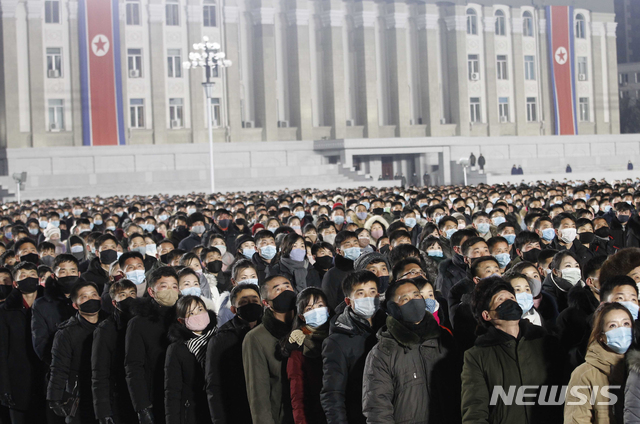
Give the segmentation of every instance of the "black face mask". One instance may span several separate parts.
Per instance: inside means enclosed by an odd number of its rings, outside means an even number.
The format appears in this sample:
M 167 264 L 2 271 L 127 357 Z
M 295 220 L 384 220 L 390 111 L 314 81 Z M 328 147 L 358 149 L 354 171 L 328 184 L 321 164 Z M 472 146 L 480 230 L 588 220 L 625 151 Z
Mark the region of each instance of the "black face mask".
M 379 252 L 383 254 L 387 253 L 389 250 L 389 246 L 391 245 L 385 245 L 379 249 Z
M 631 216 L 625 215 L 621 215 L 617 217 L 620 222 L 623 223 L 627 223 L 629 221 L 630 217 Z
M 316 263 L 319 269 L 326 270 L 327 270 L 332 266 L 333 258 L 332 256 L 325 256 L 321 257 L 317 257 L 316 259 Z
M 34 263 L 32 264 L 38 265 L 39 263 L 39 255 L 35 253 L 31 253 L 24 255 L 20 256 L 20 261 L 25 262 Z
M 388 302 L 388 313 L 394 318 L 399 321 L 413 324 L 421 322 L 424 318 L 426 311 L 424 299 L 420 298 L 421 299 L 413 299 L 401 306 L 393 302 Z
M 218 226 L 223 229 L 225 229 L 229 227 L 230 221 L 229 219 L 222 219 L 218 221 Z
M 70 293 L 73 286 L 78 278 L 77 276 L 68 276 L 64 277 L 61 277 L 57 279 L 58 284 L 63 293 L 68 294 Z
M 166 253 L 168 254 L 164 254 L 160 256 L 160 261 L 165 264 L 168 264 L 168 255 L 170 254 Z
M 101 307 L 101 300 L 97 299 L 91 299 L 86 301 L 82 304 L 78 305 L 79 310 L 82 312 L 92 314 L 97 312 L 100 311 Z
M 115 250 L 110 249 L 108 250 L 104 250 L 99 253 L 99 259 L 102 264 L 109 265 L 113 263 L 117 260 L 117 251 Z
M 595 234 L 593 233 L 586 232 L 578 235 L 579 237 L 580 242 L 584 244 L 589 244 L 593 242 L 595 238 Z
M 464 214 L 465 212 L 465 207 L 460 207 L 456 209 L 458 212 Z
M 45 256 L 40 259 L 42 264 L 43 264 L 51 268 L 53 268 L 53 266 L 55 258 L 52 256 Z
M 610 235 L 610 231 L 609 227 L 602 227 L 594 231 L 594 234 L 599 237 L 607 239 Z
M 216 274 L 220 272 L 222 267 L 222 261 L 219 260 L 215 260 L 210 262 L 206 265 L 208 272 Z
M 246 220 L 241 218 L 237 219 L 236 219 L 235 223 L 237 224 L 235 225 L 242 226 L 246 225 Z
M 522 256 L 524 261 L 527 261 L 533 263 L 537 263 L 538 261 L 538 257 L 542 250 L 535 248 L 526 252 L 522 252 Z
M 517 302 L 511 299 L 508 299 L 495 309 L 498 315 L 498 319 L 506 321 L 517 321 L 521 319 L 523 313 L 522 309 Z
M 294 291 L 290 290 L 286 290 L 281 292 L 277 297 L 272 300 L 272 306 L 274 311 L 280 313 L 286 313 L 295 309 L 295 305 L 296 295 Z
M 34 277 L 30 277 L 16 282 L 18 287 L 18 289 L 21 293 L 28 294 L 32 293 L 36 291 L 39 284 L 39 279 Z
M 389 285 L 389 276 L 380 276 L 379 279 L 379 287 L 378 289 L 379 293 L 384 293 L 388 287 Z
M 382 208 L 374 208 L 372 211 L 374 215 L 382 215 L 384 211 L 384 209 Z
M 135 299 L 131 297 L 127 297 L 127 298 L 121 301 L 116 303 L 116 307 L 124 314 L 129 315 L 131 314 L 131 310 L 135 301 Z
M 253 303 L 248 303 L 248 304 L 241 306 L 237 308 L 237 315 L 242 319 L 247 322 L 254 322 L 260 319 L 263 315 L 264 310 L 261 304 Z
M 2 300 L 6 299 L 13 289 L 13 286 L 11 285 L 0 285 L 0 300 Z

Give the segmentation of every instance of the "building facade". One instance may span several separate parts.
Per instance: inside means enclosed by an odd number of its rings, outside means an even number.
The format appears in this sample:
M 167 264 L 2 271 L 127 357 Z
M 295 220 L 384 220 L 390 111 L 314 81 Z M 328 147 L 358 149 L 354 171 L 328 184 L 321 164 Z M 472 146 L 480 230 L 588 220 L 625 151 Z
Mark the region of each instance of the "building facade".
M 206 37 L 220 44 L 233 65 L 215 75 L 216 87 L 212 101 L 214 138 L 218 142 L 463 136 L 552 135 L 556 122 L 545 0 L 513 0 L 468 2 L 341 0 L 110 0 L 116 2 L 120 72 L 122 76 L 120 99 L 124 124 L 124 145 L 201 143 L 207 141 L 207 103 L 202 86 L 204 71 L 182 69 L 194 44 Z M 83 146 L 82 35 L 78 32 L 79 15 L 86 1 L 64 0 L 0 0 L 2 20 L 0 100 L 0 143 L 6 148 Z M 576 122 L 578 134 L 618 134 L 619 128 L 616 28 L 613 0 L 585 0 L 571 10 Z M 557 0 L 553 3 L 560 6 L 576 3 L 569 0 Z
M 640 22 L 640 2 L 632 0 L 615 0 L 615 9 L 616 21 L 618 24 L 617 30 L 618 60 L 619 63 L 627 63 L 640 62 L 640 27 L 637 22 Z

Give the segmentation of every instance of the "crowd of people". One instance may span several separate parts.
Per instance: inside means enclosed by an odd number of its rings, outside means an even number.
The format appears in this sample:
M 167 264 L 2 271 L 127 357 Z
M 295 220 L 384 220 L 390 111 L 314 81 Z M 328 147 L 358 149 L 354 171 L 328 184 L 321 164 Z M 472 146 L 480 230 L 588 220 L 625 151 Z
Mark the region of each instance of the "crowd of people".
M 640 423 L 640 336 L 634 331 L 639 312 L 640 254 L 640 181 L 607 182 L 594 180 L 577 184 L 552 182 L 513 186 L 461 186 L 342 190 L 314 190 L 163 196 L 142 196 L 31 201 L 3 205 L 0 223 L 0 423 L 167 423 L 264 424 L 297 423 Z

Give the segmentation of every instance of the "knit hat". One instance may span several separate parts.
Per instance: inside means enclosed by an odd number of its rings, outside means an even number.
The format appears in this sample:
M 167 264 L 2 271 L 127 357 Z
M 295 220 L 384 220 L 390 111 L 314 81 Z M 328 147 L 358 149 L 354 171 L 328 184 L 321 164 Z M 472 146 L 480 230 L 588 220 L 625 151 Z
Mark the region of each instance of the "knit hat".
M 50 241 L 52 236 L 55 234 L 57 234 L 59 240 L 61 236 L 61 232 L 60 229 L 54 226 L 53 224 L 49 223 L 46 228 L 44 232 L 45 237 L 45 241 Z
M 254 241 L 253 237 L 251 235 L 245 234 L 243 234 L 236 238 L 236 247 L 239 249 L 242 244 L 248 241 Z
M 264 225 L 260 223 L 256 223 L 251 229 L 252 234 L 255 236 L 255 235 L 259 230 L 264 229 L 265 229 L 265 227 Z
M 386 264 L 388 271 L 390 268 L 387 258 L 383 255 L 377 252 L 371 252 L 369 253 L 363 254 L 359 257 L 358 257 L 354 263 L 354 270 L 358 271 L 366 269 L 367 265 L 373 262 L 382 261 Z

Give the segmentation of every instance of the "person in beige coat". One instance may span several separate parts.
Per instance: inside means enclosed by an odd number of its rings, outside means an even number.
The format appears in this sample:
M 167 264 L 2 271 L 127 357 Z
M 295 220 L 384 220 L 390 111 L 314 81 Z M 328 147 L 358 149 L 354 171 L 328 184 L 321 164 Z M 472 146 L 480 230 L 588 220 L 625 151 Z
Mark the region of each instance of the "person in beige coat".
M 564 423 L 579 424 L 591 423 L 606 424 L 623 423 L 623 409 L 624 405 L 622 389 L 624 383 L 625 371 L 624 355 L 631 343 L 632 337 L 633 319 L 627 308 L 619 303 L 604 303 L 595 311 L 593 328 L 589 341 L 585 362 L 573 371 L 566 394 L 564 414 Z

